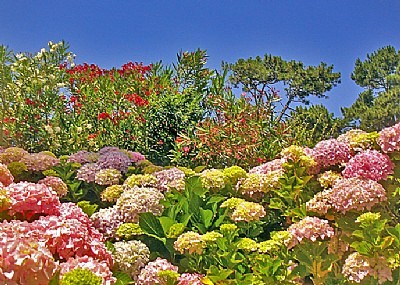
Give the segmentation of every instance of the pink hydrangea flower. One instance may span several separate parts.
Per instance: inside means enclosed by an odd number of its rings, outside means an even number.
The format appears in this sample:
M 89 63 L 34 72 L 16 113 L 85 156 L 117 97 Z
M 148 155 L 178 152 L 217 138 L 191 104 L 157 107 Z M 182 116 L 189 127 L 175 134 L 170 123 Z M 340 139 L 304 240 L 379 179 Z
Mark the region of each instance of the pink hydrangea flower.
M 308 216 L 300 221 L 291 225 L 287 230 L 291 234 L 292 238 L 287 244 L 288 248 L 292 248 L 299 243 L 302 243 L 304 239 L 314 242 L 318 239 L 325 239 L 334 236 L 334 230 L 328 223 L 328 221 L 314 217 L 308 217 Z
M 60 264 L 60 279 L 65 274 L 77 268 L 89 270 L 98 276 L 102 277 L 102 285 L 111 285 L 116 282 L 116 278 L 112 276 L 112 273 L 109 266 L 106 262 L 97 260 L 89 256 L 80 256 L 82 257 L 71 258 L 67 260 L 67 262 Z
M 397 124 L 391 127 L 385 128 L 379 132 L 378 144 L 379 144 L 383 152 L 388 153 L 400 150 L 400 123 Z
M 46 248 L 44 244 L 35 240 L 23 237 L 17 237 L 13 238 L 0 239 L 0 284 L 14 285 L 25 284 L 35 284 L 44 285 L 49 283 L 49 281 L 59 266 L 55 261 L 50 251 Z
M 337 212 L 345 213 L 352 210 L 361 211 L 366 210 L 364 209 L 370 210 L 373 206 L 386 200 L 386 192 L 382 185 L 372 180 L 356 177 L 346 178 L 337 180 L 331 189 L 325 190 L 316 194 L 311 200 L 306 203 L 307 211 L 315 212 L 321 214 L 325 214 L 330 210 Z
M 95 163 L 86 163 L 88 164 L 84 164 L 81 168 L 77 170 L 76 177 L 79 180 L 84 181 L 88 183 L 96 181 L 95 180 L 95 176 L 97 172 L 101 169 L 99 165 Z
M 44 184 L 51 188 L 57 193 L 58 197 L 62 197 L 66 195 L 68 192 L 68 188 L 64 181 L 61 178 L 52 176 L 48 176 L 38 181 L 39 184 Z
M 159 272 L 162 271 L 169 270 L 173 271 L 178 272 L 178 267 L 173 265 L 170 263 L 165 259 L 157 258 L 157 259 L 151 262 L 149 262 L 141 272 L 138 277 L 137 284 L 140 285 L 150 285 L 163 284 L 158 275 Z
M 111 253 L 106 248 L 104 244 L 104 240 L 99 238 L 103 237 L 94 229 L 90 229 L 75 219 L 65 219 L 55 216 L 46 216 L 41 218 L 33 223 L 41 233 L 41 239 L 45 242 L 48 249 L 54 254 L 65 260 L 72 257 L 81 257 L 86 255 L 105 262 L 111 266 L 112 266 L 113 262 Z
M 351 177 L 362 177 L 377 181 L 384 179 L 387 179 L 387 176 L 393 173 L 394 166 L 390 159 L 388 155 L 380 153 L 376 150 L 367 150 L 361 152 L 357 154 L 348 161 L 344 170 L 342 173 L 343 176 L 348 178 Z
M 330 139 L 318 142 L 312 150 L 311 157 L 317 162 L 319 166 L 323 167 L 327 167 L 338 164 L 345 163 L 350 160 L 351 156 L 351 151 L 348 145 L 335 139 Z
M 249 170 L 249 174 L 255 174 L 253 173 L 262 174 L 267 174 L 270 172 L 280 170 L 278 171 L 283 171 L 282 165 L 285 161 L 285 159 L 275 159 L 271 161 L 270 161 L 255 167 Z
M 101 233 L 102 233 L 105 239 L 115 238 L 116 232 L 118 228 L 122 223 L 124 219 L 120 212 L 118 208 L 114 206 L 115 207 L 101 209 L 97 212 L 92 215 L 91 218 L 93 222 L 93 226 Z
M 193 273 L 182 273 L 178 278 L 178 284 L 176 285 L 199 285 L 206 284 L 201 281 L 201 280 L 204 276 L 203 274 Z
M 164 170 L 153 173 L 151 175 L 155 177 L 157 180 L 156 186 L 160 191 L 165 192 L 169 190 L 171 183 L 175 182 L 175 181 L 179 180 L 181 181 L 185 179 L 185 173 L 181 170 L 175 167 L 168 169 Z
M 50 169 L 54 166 L 60 165 L 59 164 L 59 159 L 53 157 L 53 156 L 43 153 L 31 153 L 33 154 L 28 154 L 23 157 L 22 156 L 21 162 L 24 163 L 29 171 L 42 171 Z
M 8 195 L 11 199 L 12 205 L 9 211 L 10 215 L 15 215 L 13 214 L 19 213 L 23 214 L 25 218 L 30 219 L 30 217 L 36 214 L 57 215 L 59 214 L 59 210 L 60 202 L 57 195 L 55 191 L 43 184 L 38 184 L 26 182 L 21 182 L 17 183 L 13 183 L 6 188 Z
M 11 173 L 8 169 L 6 165 L 0 163 L 0 184 L 4 186 L 7 186 L 13 183 L 14 179 L 13 175 Z

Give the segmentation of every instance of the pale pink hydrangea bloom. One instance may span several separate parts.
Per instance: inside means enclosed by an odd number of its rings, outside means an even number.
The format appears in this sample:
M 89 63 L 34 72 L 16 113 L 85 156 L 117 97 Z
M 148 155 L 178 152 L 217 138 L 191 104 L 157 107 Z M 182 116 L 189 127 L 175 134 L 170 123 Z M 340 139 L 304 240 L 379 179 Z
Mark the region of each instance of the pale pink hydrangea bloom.
M 92 222 L 93 220 L 93 225 L 99 232 L 103 234 L 104 238 L 107 239 L 114 238 L 116 234 L 118 228 L 123 222 L 123 218 L 118 208 L 114 206 L 114 207 L 107 208 L 101 209 L 97 212 L 95 212 L 91 217 Z
M 58 197 L 62 197 L 66 195 L 68 192 L 68 188 L 64 181 L 61 178 L 52 176 L 48 176 L 38 181 L 38 184 L 44 184 L 51 188 L 57 193 Z
M 59 266 L 54 259 L 50 251 L 46 248 L 44 244 L 35 240 L 24 237 L 15 236 L 15 238 L 0 239 L 0 283 L 10 285 L 20 285 L 36 284 L 43 285 L 48 284 L 51 278 Z
M 77 268 L 89 270 L 98 276 L 102 277 L 102 285 L 111 285 L 116 282 L 116 278 L 112 276 L 112 273 L 109 266 L 106 262 L 97 260 L 89 256 L 80 256 L 82 257 L 71 258 L 67 260 L 67 262 L 60 264 L 61 271 L 60 272 L 60 279 L 65 274 Z
M 0 184 L 3 186 L 7 186 L 13 183 L 14 179 L 13 175 L 11 173 L 7 167 L 7 166 L 1 163 L 0 164 Z
M 201 280 L 204 276 L 203 274 L 193 273 L 183 273 L 178 277 L 178 281 L 177 285 L 199 285 L 206 284 L 201 281 Z
M 312 158 L 317 162 L 320 167 L 328 167 L 333 165 L 345 163 L 350 160 L 351 156 L 351 151 L 348 145 L 335 139 L 331 139 L 322 141 L 316 144 L 311 153 Z
M 130 275 L 133 280 L 136 280 L 139 274 L 141 269 L 149 262 L 150 250 L 143 242 L 135 240 L 115 242 L 113 255 L 115 263 L 115 268 L 121 271 Z
M 45 216 L 32 223 L 40 232 L 40 238 L 45 242 L 48 249 L 54 254 L 65 260 L 71 257 L 79 257 L 87 255 L 96 259 L 105 261 L 108 265 L 112 266 L 113 262 L 111 253 L 106 249 L 102 235 L 98 233 L 95 229 L 90 229 L 75 219 L 65 219 L 55 216 Z
M 174 243 L 174 249 L 183 254 L 186 251 L 190 254 L 194 253 L 201 254 L 203 249 L 205 246 L 205 244 L 202 239 L 202 236 L 198 233 L 191 231 L 187 231 L 189 232 L 182 233 L 177 239 Z
M 55 166 L 59 165 L 60 161 L 52 156 L 44 153 L 33 153 L 25 155 L 23 158 L 22 156 L 21 162 L 24 163 L 29 171 L 41 171 L 48 170 Z
M 342 173 L 343 176 L 348 178 L 351 177 L 362 177 L 377 181 L 384 179 L 387 179 L 387 176 L 393 173 L 394 166 L 390 159 L 388 155 L 379 152 L 375 150 L 367 150 L 357 154 L 346 163 L 346 166 Z
M 266 174 L 273 171 L 283 171 L 282 165 L 285 161 L 286 160 L 281 158 L 279 159 L 275 159 L 260 165 L 252 168 L 252 169 L 249 170 L 249 174 L 253 174 L 255 173 L 262 174 Z
M 173 265 L 170 263 L 165 259 L 157 258 L 157 259 L 153 261 L 148 263 L 138 276 L 137 285 L 150 285 L 163 284 L 162 281 L 158 275 L 159 272 L 162 271 L 168 270 L 178 272 L 178 267 Z
M 315 212 L 321 214 L 326 214 L 328 210 L 332 210 L 335 212 L 340 212 L 344 214 L 351 210 L 362 211 L 366 209 L 370 210 L 373 206 L 386 200 L 386 192 L 382 185 L 372 180 L 356 177 L 346 178 L 336 181 L 332 188 L 323 191 L 316 194 L 311 200 L 306 203 L 307 211 Z
M 73 163 L 78 163 L 83 164 L 88 163 L 92 163 L 97 161 L 99 155 L 95 153 L 84 150 L 81 150 L 69 156 L 68 161 L 68 162 Z
M 167 169 L 156 172 L 151 174 L 153 176 L 157 179 L 156 186 L 160 191 L 165 192 L 169 190 L 170 190 L 171 184 L 174 185 L 176 184 L 176 181 L 184 181 L 185 177 L 185 173 L 181 170 L 175 167 L 173 168 Z
M 395 125 L 394 126 L 382 129 L 379 133 L 378 143 L 380 146 L 383 152 L 388 153 L 400 150 L 400 123 L 399 123 Z
M 370 276 L 378 279 L 378 283 L 382 284 L 387 281 L 393 281 L 392 273 L 387 261 L 385 257 L 381 256 L 377 258 L 371 258 L 362 255 L 357 252 L 354 252 L 347 257 L 343 266 L 342 271 L 343 275 L 353 282 L 360 283 L 365 277 Z
M 311 217 L 307 216 L 300 221 L 291 225 L 287 230 L 291 235 L 291 240 L 287 244 L 288 248 L 292 248 L 298 244 L 303 242 L 304 239 L 314 242 L 318 239 L 325 239 L 334 236 L 334 230 L 329 224 L 327 220 L 324 220 L 317 217 Z
M 235 208 L 231 216 L 231 219 L 237 222 L 242 221 L 250 222 L 251 221 L 257 221 L 259 220 L 266 215 L 266 212 L 263 206 L 257 203 L 245 201 L 240 203 L 239 203 Z
M 16 213 L 21 213 L 28 219 L 35 214 L 59 215 L 59 210 L 60 202 L 58 198 L 57 193 L 47 186 L 43 184 L 38 184 L 26 182 L 21 182 L 17 183 L 14 183 L 6 187 L 7 193 L 11 199 L 12 205 L 9 211 L 9 214 L 12 215 Z
M 136 187 L 130 188 L 125 190 L 118 199 L 115 206 L 123 217 L 123 222 L 132 222 L 137 223 L 139 219 L 138 213 L 142 213 L 150 212 L 156 215 L 161 215 L 164 208 L 162 204 L 160 204 L 160 200 L 164 199 L 164 195 L 156 188 L 144 187 Z
M 79 180 L 84 181 L 88 183 L 96 181 L 95 180 L 95 176 L 97 172 L 101 170 L 100 166 L 98 164 L 94 163 L 88 163 L 81 166 L 81 168 L 77 170 L 76 174 L 76 178 Z
M 0 162 L 7 165 L 11 163 L 12 162 L 16 162 L 21 160 L 25 155 L 29 154 L 27 151 L 21 148 L 17 147 L 11 147 L 4 149 L 0 154 Z

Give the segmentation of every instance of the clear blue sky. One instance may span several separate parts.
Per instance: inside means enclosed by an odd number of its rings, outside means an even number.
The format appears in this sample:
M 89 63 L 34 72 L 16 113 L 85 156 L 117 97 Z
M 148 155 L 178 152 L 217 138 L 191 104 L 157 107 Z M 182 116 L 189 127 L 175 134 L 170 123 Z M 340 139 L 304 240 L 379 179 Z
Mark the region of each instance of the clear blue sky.
M 393 45 L 396 49 L 400 49 L 400 0 L 289 0 L 205 0 L 201 1 L 189 0 L 144 0 L 140 1 L 128 0 L 71 0 L 67 1 L 47 0 L 0 0 L 0 44 L 6 45 L 15 52 L 27 51 L 34 52 L 47 45 L 48 40 L 55 42 L 63 39 L 69 43 L 73 52 L 77 55 L 76 63 L 95 63 L 105 68 L 121 65 L 129 61 L 141 61 L 147 64 L 161 60 L 167 65 L 175 61 L 177 52 L 184 50 L 206 49 L 210 57 L 208 67 L 220 69 L 221 61 L 234 62 L 240 58 L 254 57 L 268 53 L 282 57 L 286 60 L 299 60 L 308 65 L 316 65 L 323 61 L 334 66 L 336 71 L 342 72 L 342 83 L 328 94 L 330 99 L 320 101 L 332 112 L 340 116 L 340 107 L 349 106 L 354 102 L 360 90 L 350 78 L 356 58 L 365 59 L 365 55 L 387 45 Z

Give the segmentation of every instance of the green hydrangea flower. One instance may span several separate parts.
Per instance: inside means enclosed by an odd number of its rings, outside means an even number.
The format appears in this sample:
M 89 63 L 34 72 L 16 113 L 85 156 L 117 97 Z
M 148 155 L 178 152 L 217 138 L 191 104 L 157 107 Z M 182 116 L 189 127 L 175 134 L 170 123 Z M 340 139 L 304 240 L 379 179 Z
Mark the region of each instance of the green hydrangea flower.
M 102 283 L 102 277 L 98 276 L 91 271 L 87 269 L 85 269 L 77 268 L 65 274 L 64 275 L 60 281 L 60 285 L 101 285 Z
M 211 189 L 215 190 L 220 189 L 225 187 L 224 176 L 225 178 L 224 174 L 221 170 L 213 169 L 207 169 L 209 170 L 204 170 L 200 175 L 201 182 L 203 187 L 207 189 Z
M 236 208 L 240 203 L 245 202 L 245 200 L 240 198 L 236 198 L 232 197 L 234 198 L 230 198 L 223 202 L 220 207 L 223 208 L 227 208 L 231 210 Z
M 118 228 L 116 232 L 117 236 L 118 236 L 127 240 L 128 240 L 134 237 L 135 236 L 144 234 L 139 225 L 140 224 L 134 223 L 122 223 Z
M 42 171 L 42 174 L 46 176 L 48 176 L 59 177 L 58 173 L 54 170 L 52 169 L 48 169 L 50 170 L 46 170 Z
M 189 177 L 195 175 L 196 173 L 195 171 L 189 168 L 185 167 L 179 167 L 181 166 L 177 167 L 179 169 L 184 172 L 186 177 Z
M 167 233 L 167 238 L 176 238 L 182 234 L 185 228 L 185 225 L 182 223 L 175 223 L 177 224 L 173 224 L 169 229 Z
M 134 186 L 145 187 L 152 187 L 156 185 L 157 181 L 157 179 L 153 176 L 149 174 L 133 174 L 126 179 L 123 184 L 126 186 L 130 188 L 133 188 Z
M 237 244 L 236 243 L 237 248 L 248 252 L 252 251 L 256 251 L 258 250 L 258 246 L 257 242 L 249 238 L 241 238 Z
M 16 177 L 23 173 L 27 171 L 27 166 L 22 162 L 12 162 L 8 164 L 7 167 L 13 176 Z
M 227 184 L 236 185 L 236 184 L 240 178 L 246 178 L 247 176 L 247 175 L 246 171 L 242 168 L 238 166 L 233 166 L 223 170 L 224 177 L 226 185 Z

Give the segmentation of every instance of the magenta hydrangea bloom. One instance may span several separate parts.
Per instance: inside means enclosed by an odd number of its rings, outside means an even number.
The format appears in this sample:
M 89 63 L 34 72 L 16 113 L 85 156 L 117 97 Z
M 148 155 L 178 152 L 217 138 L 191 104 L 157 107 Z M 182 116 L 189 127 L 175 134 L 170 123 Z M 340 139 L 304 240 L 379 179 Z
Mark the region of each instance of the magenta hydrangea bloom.
M 320 167 L 328 167 L 334 165 L 348 162 L 352 156 L 350 147 L 345 143 L 339 141 L 335 139 L 331 139 L 322 141 L 316 144 L 314 148 L 312 149 L 311 154 L 312 158 L 317 162 Z
M 331 188 L 318 193 L 309 201 L 306 203 L 307 211 L 315 212 L 321 214 L 326 214 L 329 210 L 333 210 L 335 212 L 340 212 L 344 214 L 349 211 L 354 210 L 358 211 L 369 210 L 375 205 L 384 201 L 387 199 L 385 190 L 382 185 L 373 180 L 357 177 L 353 177 L 351 178 L 345 178 L 337 180 Z
M 38 184 L 26 182 L 21 182 L 17 183 L 14 183 L 6 187 L 7 193 L 11 200 L 12 204 L 8 214 L 13 215 L 17 213 L 23 214 L 25 218 L 29 219 L 32 216 L 36 214 L 55 215 L 59 215 L 59 210 L 60 202 L 58 198 L 57 193 L 50 188 L 44 184 Z
M 400 123 L 399 123 L 395 125 L 394 126 L 382 129 L 379 133 L 378 143 L 380 146 L 383 152 L 388 153 L 400 150 Z
M 201 281 L 201 280 L 204 276 L 203 274 L 193 273 L 182 273 L 178 278 L 178 284 L 176 285 L 201 285 L 206 284 Z
M 173 265 L 170 263 L 165 259 L 157 258 L 157 259 L 147 264 L 144 269 L 141 270 L 141 272 L 138 277 L 137 284 L 140 285 L 150 285 L 163 284 L 158 275 L 159 272 L 162 271 L 168 270 L 178 272 L 178 267 Z
M 60 264 L 60 279 L 65 274 L 77 268 L 90 270 L 92 272 L 96 275 L 102 277 L 102 285 L 111 285 L 116 282 L 116 278 L 112 274 L 109 265 L 105 262 L 97 260 L 89 256 L 80 256 L 82 257 L 71 258 L 67 260 L 67 262 Z
M 11 173 L 7 167 L 7 166 L 1 163 L 0 164 L 0 185 L 7 186 L 13 183 L 14 179 L 13 175 Z
M 354 177 L 362 177 L 376 181 L 387 179 L 387 176 L 393 173 L 394 166 L 390 159 L 388 155 L 383 154 L 376 150 L 366 150 L 357 154 L 348 161 L 344 170 L 342 173 L 343 176 L 347 178 Z
M 132 162 L 133 163 L 137 164 L 138 163 L 141 161 L 145 160 L 145 156 L 142 154 L 138 152 L 126 151 L 127 154 L 130 158 Z
M 68 187 L 64 181 L 61 178 L 52 176 L 48 176 L 38 181 L 38 184 L 44 184 L 49 187 L 57 193 L 58 197 L 62 197 L 66 195 L 68 192 Z
M 334 234 L 334 230 L 329 224 L 327 220 L 324 220 L 317 217 L 308 217 L 308 216 L 300 221 L 291 225 L 287 230 L 291 235 L 291 239 L 287 244 L 288 248 L 292 248 L 299 243 L 301 243 L 305 240 L 309 240 L 313 242 L 319 239 L 324 239 L 332 237 Z

